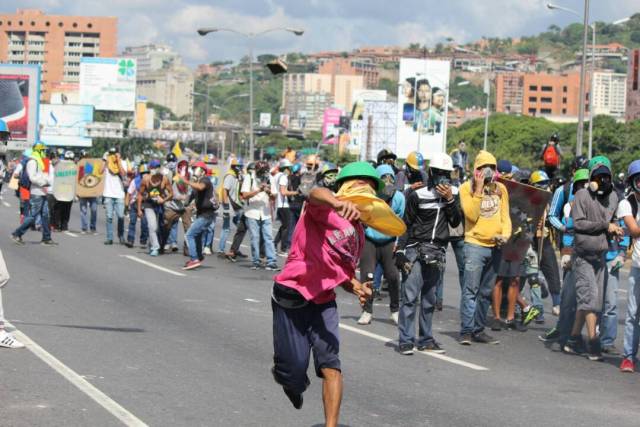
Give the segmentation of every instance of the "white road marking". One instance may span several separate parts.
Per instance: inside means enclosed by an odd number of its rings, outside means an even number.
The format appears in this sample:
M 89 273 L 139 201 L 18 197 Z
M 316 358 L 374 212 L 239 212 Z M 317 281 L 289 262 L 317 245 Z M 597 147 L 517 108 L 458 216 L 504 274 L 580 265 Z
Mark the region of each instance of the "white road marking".
M 181 277 L 186 277 L 186 274 L 181 273 L 159 266 L 155 264 L 131 255 L 120 255 L 120 256 L 131 260 L 150 267 L 167 273 L 170 274 Z
M 72 237 L 78 237 L 78 235 L 74 233 L 67 231 L 65 231 L 65 234 Z
M 260 303 L 260 301 L 255 299 L 249 298 L 245 298 L 244 301 L 254 303 Z
M 473 370 L 482 371 L 488 371 L 489 369 L 485 367 L 468 362 L 445 355 L 418 351 L 416 353 L 435 358 L 447 362 L 468 368 Z M 395 342 L 393 339 L 389 338 L 341 323 L 339 323 L 340 328 L 380 341 L 384 343 L 391 343 Z
M 6 207 L 12 207 L 10 206 L 12 205 L 7 202 L 3 200 L 2 199 L 2 204 Z
M 45 350 L 26 335 L 17 329 L 12 332 L 18 340 L 22 341 L 30 351 L 59 374 L 115 417 L 127 426 L 141 427 L 148 425 L 101 391 L 59 360 Z M 11 323 L 7 322 L 10 327 L 15 328 Z

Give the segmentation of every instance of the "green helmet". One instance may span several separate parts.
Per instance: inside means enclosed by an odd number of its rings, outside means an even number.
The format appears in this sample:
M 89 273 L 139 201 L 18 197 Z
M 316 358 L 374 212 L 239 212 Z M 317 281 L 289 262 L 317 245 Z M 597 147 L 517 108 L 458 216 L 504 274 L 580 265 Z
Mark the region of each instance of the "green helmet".
M 591 172 L 599 166 L 602 165 L 609 169 L 609 171 L 612 171 L 611 163 L 609 159 L 607 157 L 603 156 L 594 156 L 589 162 L 588 167 L 590 172 Z
M 582 169 L 578 169 L 574 174 L 573 178 L 573 182 L 582 181 L 588 181 L 589 179 L 589 169 L 584 168 Z
M 343 181 L 350 178 L 356 178 L 358 177 L 371 179 L 377 183 L 377 187 L 376 191 L 379 192 L 383 189 L 385 184 L 379 177 L 374 167 L 370 163 L 363 161 L 358 162 L 352 162 L 343 167 L 336 178 L 336 183 L 339 184 Z

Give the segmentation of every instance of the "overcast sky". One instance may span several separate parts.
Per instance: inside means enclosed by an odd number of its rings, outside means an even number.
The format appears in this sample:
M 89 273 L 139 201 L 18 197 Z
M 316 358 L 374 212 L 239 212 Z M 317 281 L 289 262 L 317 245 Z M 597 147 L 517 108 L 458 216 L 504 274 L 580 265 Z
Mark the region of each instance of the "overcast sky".
M 39 0 L 0 0 L 0 11 L 11 12 L 17 8 L 39 8 L 50 14 L 101 16 L 118 16 L 118 42 L 120 51 L 126 46 L 150 43 L 165 43 L 171 45 L 182 54 L 186 63 L 192 66 L 217 60 L 230 59 L 237 60 L 247 52 L 247 40 L 235 34 L 219 33 L 201 37 L 197 35 L 196 29 L 203 26 L 226 27 L 242 31 L 254 32 L 281 26 L 305 28 L 305 33 L 301 38 L 288 33 L 272 33 L 255 40 L 255 53 L 281 53 L 291 51 L 311 52 L 325 50 L 347 50 L 366 45 L 406 45 L 415 42 L 431 46 L 451 36 L 458 42 L 469 42 L 483 37 L 531 35 L 543 31 L 551 24 L 562 26 L 580 19 L 565 12 L 547 10 L 543 0 L 266 0 Z M 640 0 L 592 1 L 591 19 L 610 22 L 640 12 Z M 583 0 L 555 0 L 560 4 L 582 12 Z

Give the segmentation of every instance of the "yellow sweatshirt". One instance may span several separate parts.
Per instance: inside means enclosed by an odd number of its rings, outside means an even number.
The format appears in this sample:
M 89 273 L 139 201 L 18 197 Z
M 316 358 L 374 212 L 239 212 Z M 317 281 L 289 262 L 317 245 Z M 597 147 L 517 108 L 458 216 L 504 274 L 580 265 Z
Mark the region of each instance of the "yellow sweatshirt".
M 462 184 L 459 190 L 460 199 L 465 219 L 465 242 L 487 247 L 495 247 L 495 236 L 500 235 L 507 239 L 511 236 L 512 228 L 509 209 L 509 197 L 506 187 L 500 183 L 495 183 L 497 190 L 494 194 L 475 195 L 471 185 L 472 179 Z M 474 169 L 487 165 L 495 164 L 495 158 L 487 152 L 481 151 L 476 158 Z

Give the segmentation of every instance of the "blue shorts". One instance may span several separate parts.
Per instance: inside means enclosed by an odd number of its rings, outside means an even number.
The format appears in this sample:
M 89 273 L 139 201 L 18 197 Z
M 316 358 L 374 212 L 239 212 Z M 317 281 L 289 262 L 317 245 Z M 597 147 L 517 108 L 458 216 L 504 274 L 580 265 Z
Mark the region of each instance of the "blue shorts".
M 297 394 L 304 392 L 310 383 L 307 374 L 311 350 L 313 354 L 315 370 L 318 377 L 322 378 L 322 369 L 329 368 L 340 370 L 339 349 L 339 318 L 335 301 L 321 305 L 310 303 L 300 308 L 283 308 L 272 299 L 273 325 L 274 365 L 272 372 L 277 383 Z

